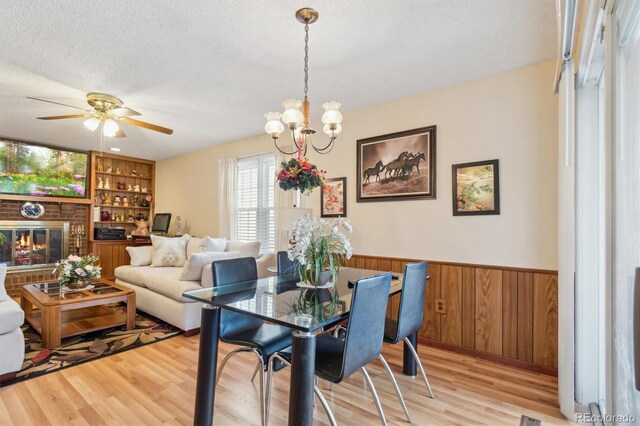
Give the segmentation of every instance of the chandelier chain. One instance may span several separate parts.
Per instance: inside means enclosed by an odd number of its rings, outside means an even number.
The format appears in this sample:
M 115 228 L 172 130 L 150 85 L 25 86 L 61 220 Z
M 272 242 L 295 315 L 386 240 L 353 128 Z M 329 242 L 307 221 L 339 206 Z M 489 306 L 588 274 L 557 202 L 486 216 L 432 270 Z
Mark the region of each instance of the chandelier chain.
M 307 99 L 308 87 L 308 55 L 309 49 L 308 45 L 309 35 L 309 26 L 308 21 L 305 25 L 305 46 L 304 69 L 304 90 L 305 100 Z

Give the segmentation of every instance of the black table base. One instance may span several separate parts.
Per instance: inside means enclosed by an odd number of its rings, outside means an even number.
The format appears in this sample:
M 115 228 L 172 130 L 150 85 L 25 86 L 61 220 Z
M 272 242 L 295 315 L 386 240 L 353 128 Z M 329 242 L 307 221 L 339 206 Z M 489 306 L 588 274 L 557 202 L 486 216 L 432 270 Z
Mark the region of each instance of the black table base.
M 218 347 L 220 316 L 220 309 L 210 305 L 203 305 L 202 312 L 201 327 L 196 389 L 196 395 L 194 419 L 194 425 L 199 426 L 209 426 L 213 424 L 213 413 L 215 397 L 215 388 L 217 364 Z
M 407 346 L 404 342 L 403 353 L 403 374 L 409 376 L 416 376 L 416 370 L 417 368 L 416 361 L 412 354 L 410 349 Z M 417 332 L 408 336 L 407 337 L 412 344 L 416 351 L 417 354 L 418 350 Z
M 289 406 L 289 413 L 288 426 L 311 426 L 313 422 L 314 388 L 315 366 L 315 358 L 316 344 L 315 333 L 307 333 L 299 331 L 293 332 Z

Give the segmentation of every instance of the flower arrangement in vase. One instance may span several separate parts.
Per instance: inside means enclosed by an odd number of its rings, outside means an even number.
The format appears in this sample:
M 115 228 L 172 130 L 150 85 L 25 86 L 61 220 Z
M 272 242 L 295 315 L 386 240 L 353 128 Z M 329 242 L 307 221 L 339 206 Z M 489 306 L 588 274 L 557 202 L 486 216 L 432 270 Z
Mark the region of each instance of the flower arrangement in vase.
M 84 256 L 70 255 L 66 259 L 56 262 L 53 273 L 57 275 L 61 285 L 66 285 L 70 288 L 75 289 L 83 288 L 89 284 L 92 278 L 100 278 L 101 274 L 101 267 L 95 265 L 99 258 L 93 254 L 89 254 Z
M 289 259 L 298 263 L 301 282 L 309 286 L 317 287 L 326 285 L 330 281 L 335 284 L 341 263 L 351 258 L 353 249 L 350 242 L 342 230 L 351 232 L 352 228 L 349 222 L 342 218 L 330 222 L 324 219 L 302 217 L 295 222 L 293 228 L 290 232 L 291 243 L 287 251 Z
M 326 171 L 318 169 L 315 165 L 311 164 L 306 157 L 302 158 L 300 156 L 297 158 L 292 158 L 289 160 L 281 163 L 281 169 L 277 176 L 277 180 L 280 188 L 284 190 L 297 189 L 308 196 L 313 190 L 313 189 L 322 185 Z

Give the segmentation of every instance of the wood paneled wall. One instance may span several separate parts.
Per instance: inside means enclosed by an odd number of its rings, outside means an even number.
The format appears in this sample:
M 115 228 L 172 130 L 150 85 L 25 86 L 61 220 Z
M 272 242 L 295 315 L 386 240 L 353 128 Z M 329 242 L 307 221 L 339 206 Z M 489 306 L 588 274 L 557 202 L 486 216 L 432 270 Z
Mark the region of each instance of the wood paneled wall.
M 425 343 L 475 355 L 501 362 L 551 374 L 557 374 L 557 308 L 557 271 L 441 262 L 429 262 L 429 279 L 427 283 L 424 320 L 418 337 Z M 416 260 L 359 255 L 355 255 L 347 262 L 347 266 L 397 272 L 403 272 L 405 264 Z M 399 296 L 395 296 L 389 302 L 388 315 L 392 317 L 397 315 Z M 436 312 L 436 306 L 440 302 L 446 307 L 443 313 Z

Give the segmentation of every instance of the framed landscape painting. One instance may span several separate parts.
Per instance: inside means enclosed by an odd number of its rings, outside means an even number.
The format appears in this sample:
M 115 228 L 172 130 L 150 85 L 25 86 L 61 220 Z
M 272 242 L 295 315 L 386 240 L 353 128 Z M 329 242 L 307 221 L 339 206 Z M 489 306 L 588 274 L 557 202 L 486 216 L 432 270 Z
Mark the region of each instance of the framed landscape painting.
M 417 129 L 364 139 L 357 141 L 357 202 L 388 201 L 418 199 L 436 199 L 435 169 L 436 163 L 436 125 Z
M 453 211 L 453 216 L 476 215 L 500 215 L 499 173 L 499 160 L 492 160 L 452 165 Z
M 321 217 L 346 217 L 347 213 L 346 188 L 346 177 L 341 177 L 339 178 L 325 179 L 322 186 L 321 195 Z

